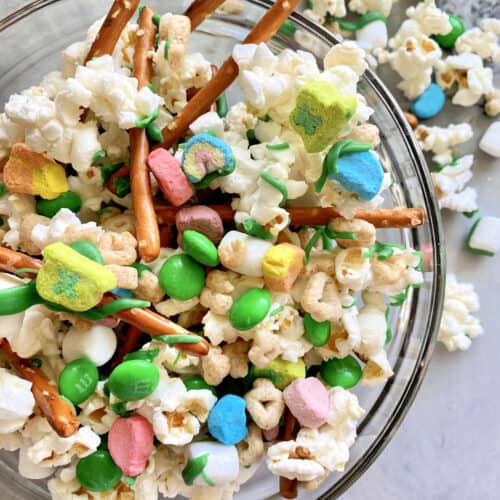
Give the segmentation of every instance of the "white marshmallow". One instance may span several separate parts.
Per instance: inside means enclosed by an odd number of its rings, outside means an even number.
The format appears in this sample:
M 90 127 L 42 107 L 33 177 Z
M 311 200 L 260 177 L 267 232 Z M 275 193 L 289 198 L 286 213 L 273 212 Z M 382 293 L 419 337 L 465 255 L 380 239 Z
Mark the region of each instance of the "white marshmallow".
M 22 428 L 27 418 L 32 414 L 35 402 L 34 398 L 31 391 L 31 382 L 25 380 L 12 374 L 4 368 L 0 368 L 0 433 L 6 433 L 13 432 Z
M 494 254 L 500 250 L 500 218 L 489 216 L 481 218 L 475 227 L 473 232 L 470 236 L 468 243 L 469 248 L 489 252 Z
M 358 43 L 363 49 L 368 50 L 376 48 L 382 48 L 386 47 L 388 40 L 388 35 L 387 26 L 385 22 L 381 20 L 377 20 L 366 25 L 356 31 L 356 39 Z
M 213 442 L 202 441 L 188 445 L 185 452 L 187 460 L 197 457 L 201 455 L 208 454 L 208 461 L 203 471 L 205 476 L 216 485 L 228 484 L 236 479 L 239 473 L 239 460 L 236 447 Z M 206 483 L 201 474 L 194 479 L 194 485 L 206 486 Z
M 54 471 L 54 469 L 50 467 L 44 467 L 31 461 L 27 453 L 29 447 L 25 444 L 20 448 L 19 452 L 18 471 L 20 475 L 26 478 L 36 480 L 40 479 L 44 479 L 50 476 Z
M 190 125 L 190 129 L 195 135 L 203 133 L 211 132 L 215 134 L 217 137 L 222 138 L 224 133 L 224 124 L 222 120 L 217 113 L 212 111 L 202 115 L 198 118 Z
M 496 121 L 490 125 L 484 134 L 479 144 L 479 148 L 488 154 L 495 157 L 500 158 L 500 121 Z
M 99 325 L 96 325 L 85 331 L 73 327 L 68 331 L 63 340 L 62 349 L 63 358 L 67 363 L 76 359 L 84 357 L 89 359 L 98 367 L 103 365 L 111 359 L 117 347 L 117 341 L 115 333 L 111 328 Z
M 248 276 L 259 277 L 263 276 L 261 264 L 263 258 L 268 249 L 272 247 L 272 243 L 248 235 L 237 231 L 230 231 L 224 237 L 220 243 L 218 249 L 221 262 L 225 267 L 231 270 Z

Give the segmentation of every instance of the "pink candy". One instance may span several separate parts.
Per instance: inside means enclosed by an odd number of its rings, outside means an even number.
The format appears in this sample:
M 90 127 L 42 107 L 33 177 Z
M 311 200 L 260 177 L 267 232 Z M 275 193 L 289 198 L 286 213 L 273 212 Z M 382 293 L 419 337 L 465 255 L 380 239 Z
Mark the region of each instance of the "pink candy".
M 109 451 L 116 465 L 122 470 L 124 474 L 133 477 L 143 472 L 153 449 L 154 434 L 152 426 L 148 420 L 144 417 L 139 415 L 135 415 L 128 418 L 118 418 L 112 425 L 108 435 L 108 445 Z
M 269 442 L 274 441 L 278 438 L 279 434 L 280 428 L 279 426 L 276 426 L 272 428 L 267 430 L 262 430 L 262 434 L 264 439 Z
M 177 159 L 166 150 L 162 148 L 158 148 L 150 153 L 147 160 L 148 165 L 158 182 L 160 189 L 173 206 L 180 206 L 190 199 L 193 195 L 193 189 L 187 178 L 182 170 L 181 166 Z
M 283 391 L 285 402 L 290 411 L 297 419 L 302 427 L 317 428 L 326 423 L 329 410 L 329 396 L 327 391 L 323 384 L 315 377 L 307 377 L 309 378 L 296 379 Z
M 189 229 L 194 230 L 205 235 L 215 244 L 219 243 L 224 233 L 224 229 L 222 220 L 219 214 L 209 206 L 197 205 L 190 207 L 186 207 L 179 210 L 176 215 L 176 226 L 179 233 L 180 241 L 182 238 L 182 232 Z

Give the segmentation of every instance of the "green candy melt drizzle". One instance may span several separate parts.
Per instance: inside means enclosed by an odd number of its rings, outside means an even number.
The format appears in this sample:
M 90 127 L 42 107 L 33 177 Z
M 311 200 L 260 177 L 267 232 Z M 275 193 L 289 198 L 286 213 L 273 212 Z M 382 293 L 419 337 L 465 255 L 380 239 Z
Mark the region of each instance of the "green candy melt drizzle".
M 148 124 L 152 123 L 154 121 L 158 118 L 159 112 L 159 108 L 155 108 L 149 115 L 142 119 L 138 120 L 134 123 L 137 128 L 146 128 Z
M 282 305 L 272 310 L 269 315 L 270 317 L 274 316 L 278 314 L 284 310 L 284 306 Z
M 100 150 L 96 152 L 95 152 L 92 157 L 92 163 L 95 163 L 105 158 L 106 157 L 106 153 L 104 150 Z
M 383 243 L 376 241 L 374 245 L 371 246 L 368 250 L 363 253 L 363 257 L 369 259 L 376 253 L 379 260 L 386 260 L 391 257 L 392 257 L 394 253 L 394 249 L 399 249 L 404 251 L 405 247 L 399 244 L 391 243 Z
M 288 196 L 288 191 L 284 183 L 275 177 L 272 176 L 266 172 L 261 172 L 260 176 L 263 180 L 276 189 L 281 193 L 282 199 L 279 204 L 280 208 L 284 206 L 287 200 Z
M 266 144 L 266 148 L 269 150 L 274 151 L 285 150 L 290 148 L 289 144 L 286 141 L 285 143 L 271 144 Z
M 165 41 L 164 51 L 163 55 L 165 60 L 168 60 L 169 50 L 170 47 L 172 43 L 172 40 L 169 40 L 169 39 Z
M 246 219 L 241 225 L 246 233 L 250 235 L 267 241 L 274 240 L 274 236 L 270 232 L 265 229 L 265 227 L 253 219 Z
M 354 32 L 375 21 L 382 21 L 387 24 L 387 17 L 380 12 L 376 11 L 372 11 L 367 13 L 362 16 L 355 22 L 348 22 L 341 18 L 334 17 L 330 18 L 330 22 L 336 22 L 342 30 Z
M 228 105 L 227 98 L 225 93 L 222 93 L 216 100 L 216 107 L 218 115 L 222 118 L 223 118 L 227 115 L 228 111 Z
M 147 125 L 146 130 L 147 135 L 149 139 L 153 142 L 161 142 L 163 139 L 163 137 L 161 129 L 155 122 L 152 122 Z
M 205 453 L 197 457 L 189 459 L 185 467 L 182 472 L 182 476 L 185 483 L 190 486 L 194 483 L 195 479 L 204 472 L 204 470 L 208 463 L 209 454 Z
M 177 344 L 193 344 L 201 342 L 202 338 L 196 335 L 163 335 L 161 336 L 157 336 L 153 337 L 154 340 L 162 342 L 168 345 Z
M 0 197 L 2 197 L 6 195 L 9 192 L 8 189 L 4 183 L 0 183 Z
M 119 298 L 102 306 L 99 308 L 100 312 L 106 316 L 112 315 L 116 313 L 126 309 L 139 308 L 148 308 L 151 304 L 150 302 L 136 299 L 126 298 Z

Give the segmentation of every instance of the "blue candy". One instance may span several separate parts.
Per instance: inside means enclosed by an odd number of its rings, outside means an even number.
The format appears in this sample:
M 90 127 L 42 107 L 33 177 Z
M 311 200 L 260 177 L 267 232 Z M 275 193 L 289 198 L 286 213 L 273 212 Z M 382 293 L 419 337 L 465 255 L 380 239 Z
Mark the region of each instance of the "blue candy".
M 181 162 L 183 171 L 189 180 L 195 184 L 200 183 L 204 178 L 210 174 L 227 175 L 234 170 L 234 160 L 231 148 L 225 142 L 218 138 L 204 133 L 193 136 L 186 144 L 183 153 Z
M 440 86 L 434 83 L 431 83 L 422 94 L 417 97 L 411 104 L 410 111 L 412 113 L 420 119 L 428 119 L 433 117 L 441 111 L 445 103 L 445 95 Z
M 341 156 L 337 161 L 337 172 L 329 176 L 329 178 L 337 181 L 347 190 L 356 193 L 363 200 L 368 201 L 377 195 L 381 188 L 383 180 L 384 174 L 382 167 L 378 159 L 372 152 L 361 152 L 349 153 Z
M 208 418 L 208 429 L 210 434 L 218 441 L 226 445 L 233 445 L 238 443 L 244 439 L 248 433 L 246 422 L 246 403 L 244 399 L 238 396 L 229 394 L 219 399 L 210 412 Z

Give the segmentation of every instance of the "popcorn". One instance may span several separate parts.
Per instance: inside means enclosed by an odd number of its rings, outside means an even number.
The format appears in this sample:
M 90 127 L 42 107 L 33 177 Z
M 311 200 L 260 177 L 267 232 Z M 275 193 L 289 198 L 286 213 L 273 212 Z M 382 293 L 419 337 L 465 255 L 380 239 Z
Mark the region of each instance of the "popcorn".
M 384 16 L 389 16 L 393 5 L 398 1 L 396 0 L 350 0 L 348 6 L 351 11 L 361 14 L 365 14 L 371 11 L 376 11 L 381 12 Z
M 0 433 L 4 434 L 14 432 L 22 428 L 33 411 L 35 403 L 31 390 L 31 382 L 25 380 L 13 374 L 4 368 L 0 368 Z
M 312 0 L 311 4 L 312 4 L 310 11 L 315 20 L 321 24 L 324 24 L 325 20 L 329 17 L 335 17 L 340 18 L 346 16 L 345 0 Z
M 363 385 L 371 387 L 378 386 L 385 383 L 394 373 L 387 359 L 387 354 L 385 350 L 381 350 L 374 356 L 370 357 L 365 366 L 363 372 L 362 380 L 361 381 Z
M 373 293 L 365 292 L 363 295 L 364 306 L 359 311 L 358 320 L 361 336 L 360 344 L 356 348 L 356 352 L 364 358 L 370 359 L 377 355 L 383 349 L 386 339 L 387 322 L 385 316 L 385 312 L 388 306 L 385 303 L 382 295 L 378 293 Z
M 489 31 L 483 31 L 479 28 L 472 28 L 461 35 L 457 40 L 455 44 L 455 48 L 458 54 L 469 53 L 477 54 L 482 59 L 491 59 L 494 63 L 500 61 L 500 47 L 497 41 L 497 35 L 499 34 Z
M 472 127 L 467 123 L 461 123 L 459 124 L 451 124 L 446 127 L 419 125 L 415 131 L 416 137 L 424 151 L 431 151 L 434 153 L 433 162 L 444 164 L 452 162 L 451 148 L 457 145 L 468 141 L 473 135 Z
M 452 29 L 452 26 L 449 21 L 448 14 L 436 7 L 435 0 L 424 0 L 416 5 L 409 7 L 406 11 L 407 16 L 413 21 L 417 22 L 422 33 L 427 36 L 440 34 L 444 35 L 449 33 Z
M 458 349 L 464 351 L 470 347 L 472 340 L 483 333 L 483 328 L 480 321 L 471 314 L 479 310 L 479 299 L 472 284 L 460 283 L 457 280 L 455 274 L 449 273 L 447 277 L 444 307 L 440 328 L 438 335 L 438 340 L 443 343 L 449 351 L 454 351 Z

